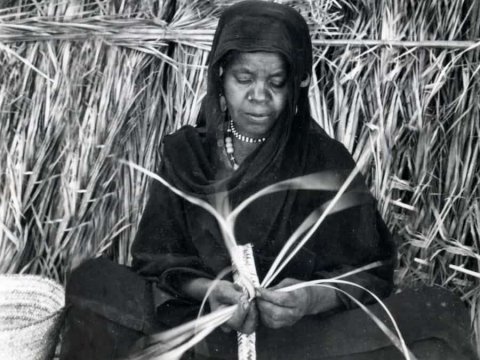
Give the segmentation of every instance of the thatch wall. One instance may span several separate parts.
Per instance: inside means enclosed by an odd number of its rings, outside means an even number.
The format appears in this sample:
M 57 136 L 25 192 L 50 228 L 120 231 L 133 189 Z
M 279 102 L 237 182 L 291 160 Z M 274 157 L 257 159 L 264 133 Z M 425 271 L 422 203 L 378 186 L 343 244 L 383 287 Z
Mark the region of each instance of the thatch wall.
M 2 0 L 0 8 L 0 272 L 42 273 L 63 281 L 70 268 L 84 259 L 106 253 L 123 263 L 129 262 L 129 249 L 149 189 L 146 177 L 118 163 L 121 158 L 154 170 L 159 160 L 158 145 L 163 135 L 194 122 L 204 90 L 205 65 L 218 13 L 230 0 L 144 0 L 140 1 L 48 0 Z M 396 281 L 402 285 L 422 282 L 452 288 L 472 306 L 472 319 L 476 319 L 480 287 L 480 237 L 479 168 L 480 142 L 480 1 L 471 0 L 431 1 L 362 0 L 282 0 L 300 10 L 308 20 L 314 44 L 316 78 L 310 92 L 313 115 L 330 134 L 344 143 L 357 159 L 365 151 L 372 151 L 371 161 L 363 168 L 388 225 L 398 238 L 401 259 Z

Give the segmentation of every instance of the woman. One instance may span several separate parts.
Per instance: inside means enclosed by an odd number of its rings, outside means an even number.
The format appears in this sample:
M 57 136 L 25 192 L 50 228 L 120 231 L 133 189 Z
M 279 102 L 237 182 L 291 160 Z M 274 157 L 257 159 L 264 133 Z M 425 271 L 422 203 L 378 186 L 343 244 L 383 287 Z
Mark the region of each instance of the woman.
M 259 1 L 246 1 L 230 7 L 221 15 L 210 54 L 207 92 L 196 129 L 188 126 L 165 138 L 160 174 L 177 188 L 208 200 L 218 193 L 227 192 L 232 209 L 252 193 L 276 182 L 326 170 L 343 178 L 355 167 L 352 158 L 342 145 L 327 136 L 309 116 L 308 89 L 312 68 L 312 50 L 307 24 L 298 13 L 287 6 Z M 331 215 L 278 277 L 279 281 L 272 289 L 259 289 L 255 301 L 248 302 L 245 293 L 228 278 L 223 279 L 208 298 L 211 310 L 230 304 L 240 305 L 230 321 L 189 354 L 192 358 L 237 358 L 237 343 L 235 331 L 257 334 L 257 354 L 259 358 L 364 359 L 402 358 L 383 333 L 358 309 L 348 310 L 355 306 L 348 297 L 332 289 L 312 287 L 285 293 L 274 289 L 307 280 L 332 277 L 375 261 L 382 261 L 384 266 L 352 276 L 349 280 L 364 286 L 383 298 L 392 291 L 392 277 L 396 254 L 391 236 L 375 209 L 375 203 L 371 198 L 358 205 Z M 179 325 L 196 316 L 200 302 L 215 276 L 232 264 L 215 219 L 204 210 L 184 201 L 155 181 L 132 248 L 134 275 L 129 270 L 99 261 L 82 266 L 72 276 L 66 297 L 71 305 L 64 349 L 64 359 L 80 348 L 90 348 L 87 358 L 92 358 L 102 351 L 104 358 L 125 355 L 135 340 L 145 334 Z M 416 314 L 398 319 L 405 337 L 419 358 L 434 358 L 440 351 L 443 358 L 472 358 L 464 329 L 468 322 L 463 306 L 448 294 L 431 290 L 436 298 L 431 299 L 429 292 L 406 292 L 386 300 L 394 315 L 420 310 L 421 318 Z M 252 243 L 258 276 L 263 278 L 288 237 L 312 211 L 333 197 L 334 193 L 288 190 L 261 198 L 248 207 L 238 218 L 235 229 L 236 240 L 241 244 Z M 372 302 L 367 294 L 349 286 L 338 285 L 362 302 Z M 108 318 L 108 325 L 94 334 L 85 335 L 84 327 L 98 322 Z M 450 330 L 442 324 L 457 320 L 458 327 Z M 437 317 L 444 304 L 450 310 L 444 317 Z M 95 286 L 82 279 L 103 276 L 107 278 L 93 281 Z M 104 348 L 100 351 L 93 344 L 103 338 Z M 72 338 L 89 338 L 77 346 Z M 105 282 L 116 289 L 112 291 L 105 289 Z M 356 179 L 356 187 L 363 187 L 361 179 Z M 382 317 L 377 305 L 371 309 Z

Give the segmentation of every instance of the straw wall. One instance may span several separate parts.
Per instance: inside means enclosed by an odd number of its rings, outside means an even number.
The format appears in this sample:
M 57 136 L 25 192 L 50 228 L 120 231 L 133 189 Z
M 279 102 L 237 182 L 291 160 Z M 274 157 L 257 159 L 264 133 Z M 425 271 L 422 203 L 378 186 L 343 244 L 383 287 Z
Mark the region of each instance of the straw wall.
M 204 90 L 205 65 L 219 10 L 231 1 L 144 0 L 140 1 L 28 1 L 0 1 L 0 272 L 42 273 L 63 281 L 70 268 L 85 258 L 106 254 L 125 264 L 129 262 L 129 249 L 148 191 L 148 179 L 118 163 L 121 158 L 154 170 L 160 158 L 158 145 L 163 135 L 195 120 Z M 480 268 L 479 140 L 480 130 L 480 52 L 475 42 L 480 40 L 480 2 L 473 0 L 432 1 L 360 0 L 299 0 L 285 2 L 299 9 L 309 21 L 314 44 L 316 78 L 310 92 L 313 115 L 330 134 L 343 142 L 356 158 L 366 151 L 372 151 L 372 160 L 364 170 L 385 219 L 398 238 L 400 265 L 397 275 L 398 284 L 433 283 L 453 289 L 471 305 L 473 320 L 478 309 Z

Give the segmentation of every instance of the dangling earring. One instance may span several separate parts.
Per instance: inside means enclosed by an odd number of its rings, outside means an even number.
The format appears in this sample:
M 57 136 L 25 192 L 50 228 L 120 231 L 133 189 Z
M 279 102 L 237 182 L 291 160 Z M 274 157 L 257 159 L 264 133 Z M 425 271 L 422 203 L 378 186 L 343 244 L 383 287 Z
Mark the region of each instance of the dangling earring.
M 220 90 L 219 95 L 219 104 L 221 112 L 225 113 L 227 109 L 226 100 L 225 95 L 224 97 L 223 92 L 224 91 Z M 224 71 L 222 66 L 219 66 L 218 71 L 218 75 L 221 80 Z M 220 87 L 222 87 L 221 84 Z
M 219 101 L 220 109 L 222 112 L 226 112 L 227 108 L 227 106 L 225 96 L 221 95 L 219 97 Z

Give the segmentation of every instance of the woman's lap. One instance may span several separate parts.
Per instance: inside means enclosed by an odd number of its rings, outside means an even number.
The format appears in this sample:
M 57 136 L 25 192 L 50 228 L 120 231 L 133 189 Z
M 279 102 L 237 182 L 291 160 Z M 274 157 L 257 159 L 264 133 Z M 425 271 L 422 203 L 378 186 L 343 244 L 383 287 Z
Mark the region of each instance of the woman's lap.
M 155 320 L 151 290 L 148 282 L 128 268 L 103 259 L 95 259 L 82 264 L 72 275 L 67 286 L 67 316 L 62 349 L 62 359 L 112 359 L 125 354 L 138 339 L 159 329 L 160 319 Z M 293 326 L 276 330 L 268 329 L 261 326 L 257 329 L 257 354 L 259 359 L 338 359 L 402 359 L 401 354 L 361 309 L 354 309 L 325 317 L 313 316 L 305 318 Z M 446 290 L 431 288 L 408 290 L 384 300 L 392 313 L 412 351 L 421 353 L 423 358 L 436 358 L 425 356 L 439 351 L 446 356 L 450 350 L 459 360 L 462 353 L 465 359 L 475 359 L 471 350 L 468 313 L 460 300 Z M 209 350 L 208 357 L 217 357 L 236 358 L 236 336 L 217 329 L 207 340 Z M 377 304 L 368 307 L 388 325 L 387 317 Z
M 116 264 L 108 260 L 100 258 L 86 261 L 73 271 L 67 283 L 66 296 L 67 314 L 62 344 L 61 359 L 87 359 L 91 360 L 100 359 L 113 359 L 125 355 L 136 340 L 157 330 L 154 317 L 151 289 L 147 281 L 127 267 Z
M 296 358 L 309 359 L 386 359 L 392 360 L 403 358 L 400 352 L 395 348 L 387 337 L 361 309 L 353 309 L 322 318 L 318 316 L 306 317 L 293 326 L 275 330 L 258 327 L 257 332 L 257 355 L 259 359 L 292 359 Z M 469 317 L 465 307 L 459 299 L 449 292 L 439 288 L 424 288 L 417 290 L 407 290 L 383 300 L 396 320 L 401 332 L 412 351 L 420 353 L 420 359 L 437 359 L 436 354 L 440 351 L 445 357 L 450 353 L 453 359 L 475 359 L 470 341 L 470 329 Z M 208 340 L 210 355 L 218 354 L 219 356 L 235 358 L 231 351 L 235 349 L 236 340 L 217 330 Z M 372 305 L 368 308 L 387 324 L 391 324 L 379 305 Z

